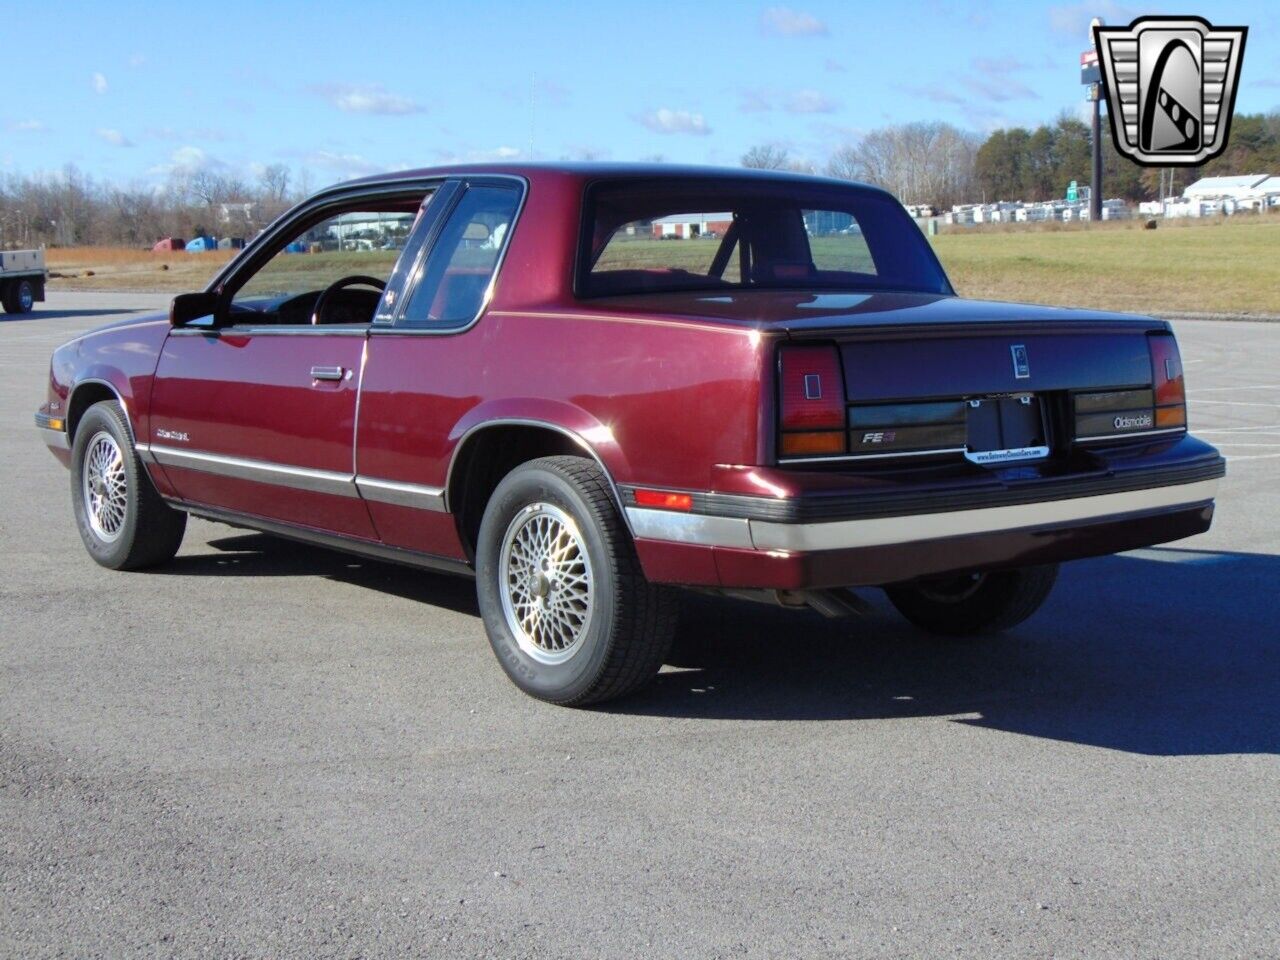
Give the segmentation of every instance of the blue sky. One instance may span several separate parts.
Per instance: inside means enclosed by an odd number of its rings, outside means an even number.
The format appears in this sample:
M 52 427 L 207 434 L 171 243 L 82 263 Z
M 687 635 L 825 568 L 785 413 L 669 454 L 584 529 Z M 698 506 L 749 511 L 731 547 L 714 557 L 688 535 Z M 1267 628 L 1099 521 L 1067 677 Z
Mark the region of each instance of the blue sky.
M 1252 112 L 1280 107 L 1280 1 L 1137 7 L 1105 0 L 1059 3 L 829 2 L 825 0 L 647 2 L 303 2 L 15 3 L 0 4 L 0 24 L 22 20 L 24 43 L 6 42 L 0 107 L 0 172 L 42 173 L 73 163 L 98 179 L 162 183 L 173 168 L 211 167 L 249 177 L 263 164 L 286 163 L 312 188 L 368 172 L 464 160 L 537 157 L 629 160 L 661 155 L 669 160 L 731 164 L 752 144 L 771 142 L 821 164 L 832 150 L 885 123 L 938 119 L 981 132 L 1011 124 L 1031 125 L 1083 107 L 1077 64 L 1092 14 L 1120 24 L 1144 13 L 1197 13 L 1216 23 L 1251 27 L 1236 110 Z

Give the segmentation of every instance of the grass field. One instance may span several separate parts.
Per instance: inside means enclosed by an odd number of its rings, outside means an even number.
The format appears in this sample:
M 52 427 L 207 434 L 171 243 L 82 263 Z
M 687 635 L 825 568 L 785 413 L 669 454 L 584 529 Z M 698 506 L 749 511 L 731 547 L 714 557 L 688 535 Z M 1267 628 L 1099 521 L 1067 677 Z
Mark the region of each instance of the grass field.
M 182 251 L 162 254 L 130 248 L 96 247 L 50 248 L 46 254 L 46 264 L 51 273 L 51 289 L 64 289 L 191 292 L 201 289 L 208 281 L 237 251 L 215 251 L 191 254 Z
M 1239 313 L 1280 315 L 1280 216 L 1268 215 L 1190 222 L 1165 222 L 1156 230 L 1143 230 L 1137 221 L 1053 230 L 1030 228 L 984 229 L 951 232 L 931 239 L 957 290 L 964 296 L 1132 311 Z
M 1158 229 L 1145 231 L 1137 221 L 1094 225 L 1015 225 L 957 229 L 930 239 L 956 288 L 962 296 L 1144 312 L 1193 312 L 1280 315 L 1280 215 L 1162 223 Z M 200 289 L 229 258 L 232 252 L 155 254 L 135 250 L 81 247 L 49 250 L 49 270 L 65 275 L 50 281 L 53 289 L 188 291 Z M 666 241 L 628 241 L 629 257 L 670 262 L 674 255 L 693 268 L 706 268 L 717 246 L 714 240 Z M 332 266 L 313 259 L 332 255 L 301 254 L 282 259 L 278 266 L 289 271 L 330 273 Z M 350 273 L 388 273 L 387 254 L 342 254 L 352 259 Z

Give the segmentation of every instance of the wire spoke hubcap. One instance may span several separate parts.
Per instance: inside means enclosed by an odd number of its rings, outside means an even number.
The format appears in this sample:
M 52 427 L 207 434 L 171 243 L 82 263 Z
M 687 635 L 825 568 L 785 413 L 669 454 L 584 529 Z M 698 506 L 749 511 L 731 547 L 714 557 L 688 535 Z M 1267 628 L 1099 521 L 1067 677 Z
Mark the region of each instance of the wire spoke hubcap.
M 585 544 L 574 520 L 560 508 L 541 501 L 524 507 L 510 522 L 502 542 L 499 569 L 501 601 L 508 626 L 523 652 L 543 664 L 558 664 L 569 659 L 579 650 L 593 614 L 592 571 Z
M 122 452 L 113 435 L 101 430 L 92 437 L 85 451 L 82 475 L 83 498 L 89 526 L 97 538 L 105 542 L 114 542 L 122 534 L 127 512 L 127 480 Z

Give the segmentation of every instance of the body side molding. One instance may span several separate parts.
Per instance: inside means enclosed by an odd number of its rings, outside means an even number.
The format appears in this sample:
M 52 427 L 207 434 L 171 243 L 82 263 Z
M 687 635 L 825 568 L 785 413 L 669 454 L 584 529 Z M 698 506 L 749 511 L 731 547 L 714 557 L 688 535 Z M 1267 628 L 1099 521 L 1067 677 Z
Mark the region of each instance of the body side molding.
M 354 474 L 326 471 L 267 461 L 229 456 L 154 444 L 135 444 L 139 457 L 145 463 L 151 463 L 292 488 L 371 500 L 438 512 L 444 512 L 444 491 L 440 488 L 386 480 Z

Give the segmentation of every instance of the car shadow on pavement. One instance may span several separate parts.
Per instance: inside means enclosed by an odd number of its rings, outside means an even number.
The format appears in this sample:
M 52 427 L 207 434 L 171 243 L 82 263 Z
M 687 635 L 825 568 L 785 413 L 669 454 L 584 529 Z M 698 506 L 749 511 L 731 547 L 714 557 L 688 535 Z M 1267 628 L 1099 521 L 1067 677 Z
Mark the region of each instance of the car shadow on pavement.
M 220 575 L 250 577 L 323 577 L 447 609 L 479 618 L 474 585 L 470 579 L 386 562 L 382 562 L 255 532 L 222 537 L 208 542 L 220 552 L 208 554 L 180 554 L 168 564 L 154 569 L 157 574 L 199 577 Z
M 688 594 L 668 667 L 640 693 L 596 709 L 613 714 L 712 719 L 787 721 L 942 717 L 975 726 L 1150 755 L 1280 753 L 1280 620 L 1275 603 L 1280 556 L 1159 548 L 1067 564 L 1049 601 L 1034 617 L 1007 634 L 973 640 L 938 639 L 924 634 L 899 617 L 878 590 L 862 591 L 874 608 L 866 617 L 835 620 L 760 604 Z M 359 558 L 254 532 L 212 540 L 218 553 L 180 556 L 157 572 L 189 576 L 323 576 L 474 616 L 478 613 L 472 581 Z
M 866 592 L 876 609 L 866 618 L 839 621 L 769 607 L 696 599 L 686 607 L 670 667 L 639 695 L 604 708 L 613 712 L 685 717 L 766 720 L 816 720 L 939 716 L 982 727 L 1151 755 L 1280 753 L 1280 620 L 1276 604 L 1280 556 L 1153 549 L 1066 565 L 1053 595 L 1038 614 L 1008 634 L 971 641 L 930 638 L 901 619 L 876 590 Z

